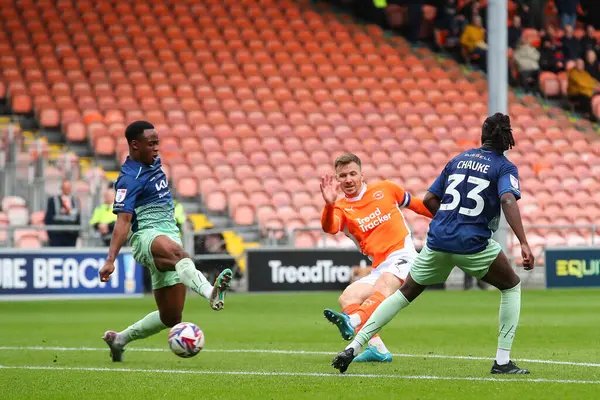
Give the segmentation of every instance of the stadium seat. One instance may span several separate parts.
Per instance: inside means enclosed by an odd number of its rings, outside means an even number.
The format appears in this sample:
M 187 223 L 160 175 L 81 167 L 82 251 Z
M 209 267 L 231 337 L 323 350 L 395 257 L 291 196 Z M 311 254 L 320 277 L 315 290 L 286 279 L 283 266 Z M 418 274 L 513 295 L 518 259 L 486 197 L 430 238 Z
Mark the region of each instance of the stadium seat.
M 8 214 L 9 224 L 13 226 L 26 226 L 29 222 L 29 212 L 26 206 L 14 205 L 7 210 Z
M 5 214 L 6 213 L 15 207 L 26 207 L 26 203 L 24 199 L 20 197 L 16 196 L 7 196 L 2 199 L 2 200 L 1 204 L 2 210 Z
M 237 225 L 244 226 L 249 226 L 254 224 L 255 216 L 254 211 L 252 207 L 248 205 L 242 205 L 236 208 L 233 216 L 233 220 Z
M 211 192 L 206 195 L 205 202 L 207 207 L 209 211 L 216 212 L 224 212 L 227 207 L 227 199 L 226 195 L 222 192 Z
M 8 215 L 4 212 L 0 212 L 0 243 L 5 243 L 8 239 L 8 232 L 5 228 L 9 226 L 10 222 Z
M 199 191 L 198 182 L 195 177 L 189 176 L 191 177 L 183 177 L 176 180 L 176 186 L 177 194 L 182 197 L 187 198 L 193 198 L 199 195 Z

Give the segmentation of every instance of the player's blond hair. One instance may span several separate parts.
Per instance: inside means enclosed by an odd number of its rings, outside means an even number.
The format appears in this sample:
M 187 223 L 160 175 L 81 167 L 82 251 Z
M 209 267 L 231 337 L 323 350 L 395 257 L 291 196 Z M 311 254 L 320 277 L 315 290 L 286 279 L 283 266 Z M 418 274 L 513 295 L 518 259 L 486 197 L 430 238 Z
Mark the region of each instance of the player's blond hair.
M 337 157 L 334 163 L 334 167 L 336 171 L 339 167 L 347 165 L 351 163 L 356 163 L 359 167 L 361 170 L 362 166 L 361 161 L 359 157 L 354 154 L 350 153 L 346 153 L 341 155 Z

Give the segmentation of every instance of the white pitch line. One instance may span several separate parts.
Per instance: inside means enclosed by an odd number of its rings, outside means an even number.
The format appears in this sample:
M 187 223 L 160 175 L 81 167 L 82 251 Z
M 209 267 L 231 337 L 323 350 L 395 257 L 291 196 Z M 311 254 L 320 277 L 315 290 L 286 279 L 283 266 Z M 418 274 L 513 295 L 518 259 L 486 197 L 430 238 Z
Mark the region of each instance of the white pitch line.
M 334 352 L 314 351 L 292 350 L 264 349 L 204 349 L 203 352 L 227 353 L 251 353 L 301 355 L 334 355 L 338 353 Z M 103 347 L 98 348 L 94 347 L 64 347 L 42 346 L 0 346 L 0 351 L 87 351 L 91 352 L 100 351 L 107 351 L 107 348 Z M 406 358 L 425 358 L 448 359 L 486 361 L 493 361 L 494 357 L 459 356 L 430 354 L 416 354 L 394 353 L 392 356 Z M 588 367 L 600 367 L 600 363 L 579 362 L 532 359 L 524 359 L 518 358 L 517 361 L 544 364 L 566 365 Z M 169 352 L 170 350 L 166 348 L 140 348 L 132 347 L 126 349 L 130 352 Z
M 118 372 L 141 373 L 191 374 L 194 375 L 234 375 L 257 376 L 307 377 L 321 377 L 342 379 L 353 378 L 377 378 L 416 380 L 471 381 L 496 382 L 524 382 L 574 384 L 600 384 L 600 381 L 533 378 L 532 379 L 518 378 L 453 377 L 424 375 L 360 374 L 316 373 L 304 372 L 271 372 L 249 371 L 210 371 L 188 370 L 156 369 L 143 369 L 88 367 L 61 367 L 39 366 L 10 366 L 0 365 L 0 369 L 33 370 L 66 371 Z

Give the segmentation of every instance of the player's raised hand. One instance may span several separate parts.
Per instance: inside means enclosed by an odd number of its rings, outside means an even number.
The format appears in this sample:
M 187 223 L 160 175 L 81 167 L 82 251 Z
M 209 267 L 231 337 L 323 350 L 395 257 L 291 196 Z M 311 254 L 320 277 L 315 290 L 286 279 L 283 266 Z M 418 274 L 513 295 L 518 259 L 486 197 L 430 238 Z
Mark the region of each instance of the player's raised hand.
M 525 270 L 532 270 L 534 267 L 534 263 L 535 261 L 533 253 L 531 249 L 528 244 L 523 244 L 522 246 L 521 244 L 521 249 L 523 261 L 523 266 Z
M 107 260 L 102 268 L 100 269 L 99 274 L 101 282 L 106 282 L 110 279 L 110 275 L 114 272 L 115 268 L 114 263 L 113 261 L 109 261 Z
M 327 204 L 334 204 L 338 196 L 339 185 L 337 181 L 333 177 L 331 174 L 327 174 L 323 176 L 322 175 L 320 187 L 322 194 L 323 198 Z

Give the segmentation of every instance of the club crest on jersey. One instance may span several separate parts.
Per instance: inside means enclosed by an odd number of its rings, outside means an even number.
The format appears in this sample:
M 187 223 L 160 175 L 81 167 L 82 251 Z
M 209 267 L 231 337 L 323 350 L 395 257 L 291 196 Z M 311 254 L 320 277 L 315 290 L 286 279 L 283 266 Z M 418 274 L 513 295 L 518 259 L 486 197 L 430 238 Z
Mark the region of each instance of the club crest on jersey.
M 518 190 L 519 188 L 519 182 L 517 178 L 511 174 L 509 175 L 511 186 Z
M 128 189 L 117 189 L 115 197 L 115 202 L 118 203 L 122 203 L 126 196 L 127 190 Z
M 168 186 L 167 181 L 164 179 L 159 182 L 155 184 L 156 191 L 159 191 L 167 188 Z
M 373 194 L 373 198 L 377 200 L 379 200 L 383 199 L 384 195 L 383 191 L 377 191 Z

